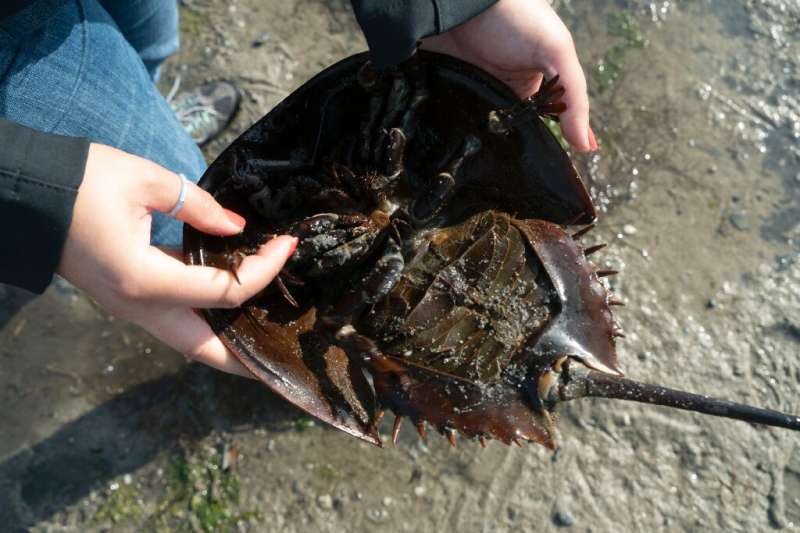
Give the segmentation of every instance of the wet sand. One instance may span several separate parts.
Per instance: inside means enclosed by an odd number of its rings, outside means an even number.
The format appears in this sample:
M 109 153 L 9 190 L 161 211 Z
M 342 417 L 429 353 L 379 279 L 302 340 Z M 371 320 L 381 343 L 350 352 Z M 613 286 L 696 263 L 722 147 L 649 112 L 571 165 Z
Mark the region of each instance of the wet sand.
M 398 446 L 380 450 L 318 425 L 255 383 L 195 366 L 132 326 L 118 322 L 62 282 L 33 302 L 5 289 L 0 324 L 0 523 L 3 530 L 113 531 L 235 529 L 246 531 L 558 531 L 760 531 L 797 528 L 800 518 L 800 454 L 797 434 L 659 408 L 597 400 L 561 406 L 558 453 L 531 444 L 520 448 L 462 442 L 455 451 L 438 435 L 424 445 L 410 426 L 403 429 Z M 800 412 L 800 125 L 800 3 L 785 1 L 726 1 L 648 2 L 629 0 L 561 1 L 557 4 L 573 34 L 589 79 L 599 155 L 575 157 L 603 213 L 592 238 L 610 244 L 599 261 L 622 271 L 611 284 L 628 305 L 617 314 L 628 336 L 618 346 L 629 377 L 796 413 Z M 365 47 L 346 2 L 337 0 L 237 1 L 229 4 L 196 0 L 183 9 L 183 50 L 165 70 L 165 88 L 179 73 L 185 86 L 219 76 L 237 81 L 245 91 L 244 108 L 228 132 L 208 148 L 209 159 L 302 82 L 329 64 Z

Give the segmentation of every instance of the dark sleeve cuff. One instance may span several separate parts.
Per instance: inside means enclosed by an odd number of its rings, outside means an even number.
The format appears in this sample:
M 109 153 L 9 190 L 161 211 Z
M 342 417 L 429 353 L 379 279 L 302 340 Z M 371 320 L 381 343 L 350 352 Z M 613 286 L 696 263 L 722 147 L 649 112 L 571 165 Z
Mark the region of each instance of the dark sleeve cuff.
M 498 0 L 351 0 L 356 17 L 369 45 L 373 63 L 380 69 L 395 65 L 410 57 L 415 52 L 417 41 L 421 38 L 446 32 L 479 14 L 494 4 Z
M 38 293 L 43 292 L 50 282 L 59 262 L 70 224 L 78 188 L 83 178 L 89 146 L 89 140 L 44 133 L 0 119 L 0 228 L 0 281 Z

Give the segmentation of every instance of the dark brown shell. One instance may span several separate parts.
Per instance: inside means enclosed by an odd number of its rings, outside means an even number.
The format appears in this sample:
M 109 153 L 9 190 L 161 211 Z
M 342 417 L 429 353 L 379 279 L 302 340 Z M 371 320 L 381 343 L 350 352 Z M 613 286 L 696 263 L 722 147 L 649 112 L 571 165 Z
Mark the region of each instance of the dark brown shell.
M 397 415 L 428 422 L 441 431 L 453 429 L 467 436 L 493 437 L 507 443 L 523 438 L 553 447 L 552 425 L 537 402 L 539 380 L 559 359 L 567 355 L 603 372 L 621 374 L 614 346 L 614 322 L 607 303 L 608 295 L 582 250 L 561 226 L 541 220 L 517 220 L 502 212 L 484 211 L 459 224 L 436 230 L 427 237 L 426 248 L 414 262 L 407 264 L 402 277 L 390 294 L 362 319 L 361 327 L 404 372 L 387 374 L 372 373 L 379 401 Z
M 596 216 L 587 192 L 568 157 L 542 121 L 535 118 L 506 135 L 489 134 L 486 123 L 491 110 L 512 108 L 519 101 L 507 87 L 477 68 L 445 56 L 421 52 L 432 97 L 419 113 L 419 132 L 409 149 L 406 165 L 419 175 L 434 175 L 443 150 L 471 134 L 479 137 L 484 149 L 467 167 L 468 182 L 448 212 L 448 219 L 454 228 L 481 212 L 489 212 L 517 236 L 510 240 L 522 255 L 520 266 L 531 267 L 530 290 L 539 304 L 522 305 L 535 322 L 518 329 L 519 353 L 506 353 L 498 347 L 512 346 L 512 340 L 495 338 L 493 357 L 503 359 L 505 366 L 525 351 L 522 339 L 539 341 L 538 350 L 550 362 L 566 344 L 582 353 L 587 364 L 618 370 L 605 294 L 582 251 L 558 224 L 589 223 Z M 381 411 L 376 404 L 375 392 L 383 405 L 443 430 L 458 429 L 467 435 L 492 436 L 508 442 L 520 437 L 552 444 L 546 424 L 531 408 L 520 383 L 501 387 L 500 373 L 485 368 L 463 369 L 473 363 L 463 360 L 451 366 L 394 358 L 420 386 L 415 394 L 401 393 L 390 374 L 372 376 L 376 393 L 363 374 L 340 349 L 325 342 L 316 327 L 317 313 L 331 302 L 349 279 L 328 280 L 327 290 L 302 289 L 293 293 L 299 305 L 296 309 L 273 290 L 235 310 L 204 310 L 204 315 L 216 333 L 254 375 L 287 400 L 316 417 L 352 435 L 380 445 L 376 427 Z M 231 251 L 264 242 L 277 228 L 261 217 L 226 184 L 237 158 L 307 161 L 320 166 L 343 136 L 354 134 L 364 113 L 367 99 L 355 76 L 368 57 L 361 53 L 333 65 L 299 88 L 228 147 L 209 168 L 199 183 L 225 206 L 242 214 L 249 221 L 244 235 L 229 240 L 205 235 L 185 226 L 184 249 L 188 263 L 227 268 Z M 371 318 L 361 321 L 373 337 L 392 334 L 391 328 L 382 328 L 388 317 L 407 317 L 392 308 L 391 298 L 377 306 Z M 457 395 L 449 392 L 452 377 L 465 384 Z M 379 343 L 391 351 L 391 340 Z M 392 292 L 413 290 L 403 285 Z

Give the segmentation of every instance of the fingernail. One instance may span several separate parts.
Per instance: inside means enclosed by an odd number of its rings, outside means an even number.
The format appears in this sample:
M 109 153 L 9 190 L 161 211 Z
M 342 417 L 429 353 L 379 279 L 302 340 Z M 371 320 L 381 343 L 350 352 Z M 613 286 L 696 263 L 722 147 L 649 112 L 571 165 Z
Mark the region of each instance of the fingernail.
M 298 245 L 299 241 L 300 240 L 296 237 L 292 237 L 292 242 L 290 246 L 289 256 L 290 255 L 292 255 L 295 251 Z
M 591 125 L 588 130 L 588 138 L 591 151 L 596 151 L 598 148 L 598 146 L 595 135 L 591 127 Z
M 241 233 L 246 225 L 246 220 L 242 217 L 236 213 L 230 210 L 223 208 L 224 213 L 229 222 L 230 222 L 235 226 L 237 231 Z

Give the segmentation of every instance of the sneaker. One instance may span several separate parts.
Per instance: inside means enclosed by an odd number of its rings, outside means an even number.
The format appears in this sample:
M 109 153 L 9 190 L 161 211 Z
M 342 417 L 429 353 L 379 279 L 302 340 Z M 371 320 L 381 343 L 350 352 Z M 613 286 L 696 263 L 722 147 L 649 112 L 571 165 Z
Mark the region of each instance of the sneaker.
M 235 85 L 226 81 L 212 81 L 190 91 L 183 92 L 176 95 L 180 82 L 180 77 L 177 77 L 169 94 L 166 99 L 179 120 L 196 144 L 201 146 L 213 139 L 223 131 L 233 119 L 239 107 L 240 95 Z

